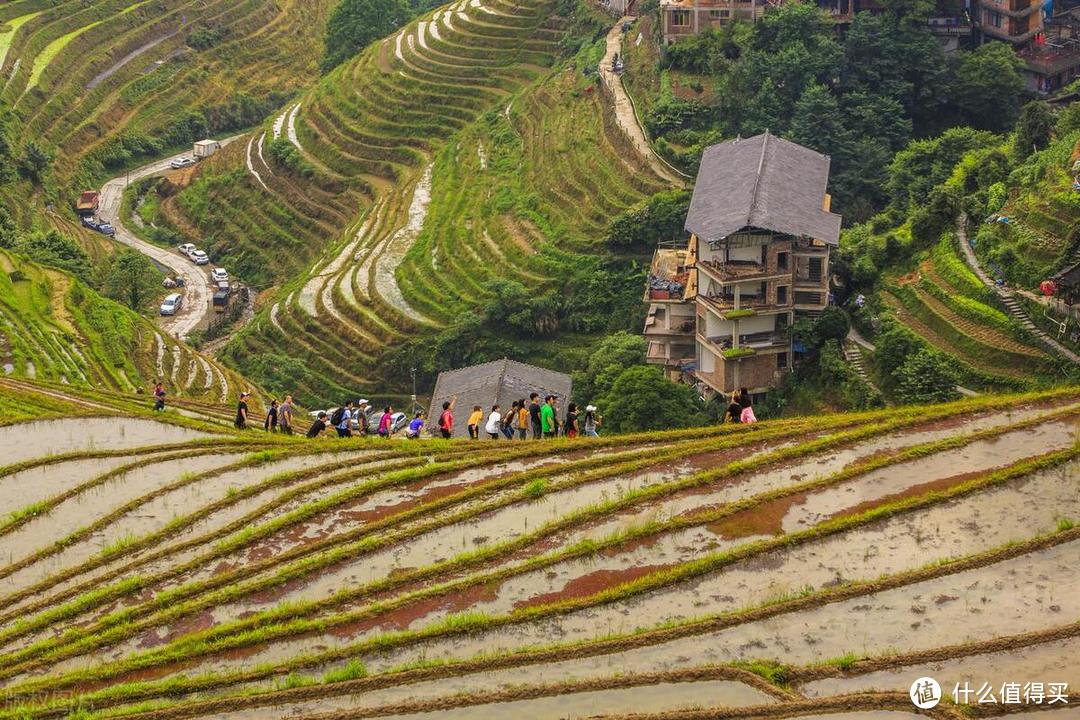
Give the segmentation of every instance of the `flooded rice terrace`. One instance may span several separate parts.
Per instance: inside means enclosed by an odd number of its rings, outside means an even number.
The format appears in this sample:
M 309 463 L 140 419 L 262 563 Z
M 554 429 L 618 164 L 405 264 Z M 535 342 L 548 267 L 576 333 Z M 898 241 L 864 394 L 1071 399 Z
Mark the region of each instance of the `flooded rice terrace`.
M 77 702 L 102 702 L 110 717 L 139 716 L 151 702 L 158 718 L 549 718 L 702 712 L 710 708 L 740 708 L 756 717 L 816 717 L 840 720 L 904 720 L 920 710 L 901 701 L 914 677 L 928 674 L 946 684 L 1002 677 L 1077 683 L 1080 600 L 1080 453 L 1077 449 L 1078 398 L 1066 396 L 1011 405 L 898 415 L 826 427 L 792 421 L 678 436 L 611 439 L 600 443 L 440 445 L 357 441 L 316 447 L 299 440 L 259 455 L 219 446 L 203 453 L 187 443 L 210 435 L 151 421 L 104 418 L 0 427 L 0 444 L 20 466 L 0 475 L 0 510 L 13 519 L 0 526 L 0 694 L 18 703 L 45 687 Z M 50 456 L 104 450 L 102 457 L 49 460 Z M 1044 720 L 1074 720 L 1055 707 Z

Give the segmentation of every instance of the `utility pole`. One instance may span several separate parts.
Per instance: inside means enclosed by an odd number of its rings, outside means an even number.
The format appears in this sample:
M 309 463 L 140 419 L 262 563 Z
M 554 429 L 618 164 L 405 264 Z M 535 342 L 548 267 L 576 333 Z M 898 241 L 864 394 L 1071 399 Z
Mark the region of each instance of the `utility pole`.
M 416 367 L 411 367 L 410 371 L 412 383 L 412 393 L 411 397 L 412 405 L 412 411 L 413 413 L 417 412 L 418 405 L 417 401 L 416 382 Z

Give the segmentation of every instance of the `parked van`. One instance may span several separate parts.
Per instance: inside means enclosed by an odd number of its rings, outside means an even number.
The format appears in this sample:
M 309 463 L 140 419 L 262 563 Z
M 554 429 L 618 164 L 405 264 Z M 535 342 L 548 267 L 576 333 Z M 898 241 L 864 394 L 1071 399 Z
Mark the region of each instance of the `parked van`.
M 213 294 L 212 305 L 215 312 L 223 312 L 228 308 L 230 293 L 219 290 Z
M 175 293 L 167 296 L 163 301 L 160 307 L 160 314 L 163 316 L 173 316 L 178 312 L 182 305 L 182 294 Z

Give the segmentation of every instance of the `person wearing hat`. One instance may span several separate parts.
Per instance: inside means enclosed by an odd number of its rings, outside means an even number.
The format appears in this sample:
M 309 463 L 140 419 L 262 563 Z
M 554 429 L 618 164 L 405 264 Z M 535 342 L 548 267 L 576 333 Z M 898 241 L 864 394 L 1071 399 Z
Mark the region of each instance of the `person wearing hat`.
M 370 402 L 366 399 L 362 398 L 357 401 L 357 408 L 354 413 L 354 418 L 357 422 L 360 435 L 365 436 L 369 434 L 368 422 L 370 407 Z
M 597 407 L 593 405 L 588 405 L 585 409 L 585 414 L 583 420 L 583 432 L 586 437 L 598 437 L 597 431 L 600 426 L 601 420 L 597 414 Z
M 246 391 L 240 393 L 236 417 L 234 423 L 237 429 L 243 430 L 247 428 L 248 409 L 247 398 L 249 397 L 250 393 Z

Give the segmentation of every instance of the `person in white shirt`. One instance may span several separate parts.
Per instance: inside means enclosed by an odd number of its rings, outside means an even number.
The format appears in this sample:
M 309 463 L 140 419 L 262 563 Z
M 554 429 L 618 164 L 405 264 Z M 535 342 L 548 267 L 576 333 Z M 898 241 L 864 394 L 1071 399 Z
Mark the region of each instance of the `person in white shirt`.
M 499 406 L 497 404 L 493 406 L 486 423 L 485 430 L 493 440 L 497 440 L 499 436 L 501 419 L 501 414 L 499 411 Z

